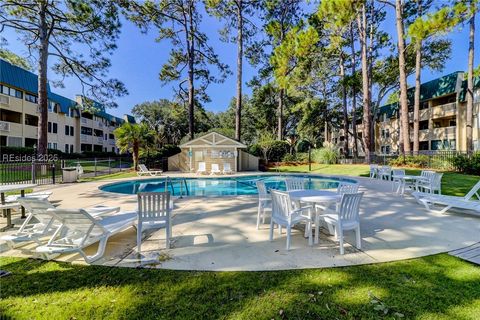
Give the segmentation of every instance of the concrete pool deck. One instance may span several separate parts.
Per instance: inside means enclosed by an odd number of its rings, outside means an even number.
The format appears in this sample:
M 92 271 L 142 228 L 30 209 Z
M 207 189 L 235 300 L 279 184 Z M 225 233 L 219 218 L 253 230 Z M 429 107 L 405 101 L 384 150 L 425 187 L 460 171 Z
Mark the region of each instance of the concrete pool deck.
M 153 231 L 144 238 L 142 246 L 142 261 L 136 257 L 136 232 L 134 228 L 110 238 L 104 258 L 98 260 L 95 264 L 124 267 L 144 266 L 158 268 L 186 270 L 227 270 L 250 271 L 346 266 L 399 260 L 446 252 L 472 245 L 480 240 L 480 217 L 457 212 L 444 215 L 428 211 L 409 196 L 402 197 L 392 192 L 391 183 L 360 177 L 343 177 L 357 180 L 365 194 L 361 206 L 362 251 L 346 244 L 346 255 L 340 256 L 338 245 L 330 235 L 322 232 L 319 244 L 310 247 L 301 230 L 293 231 L 291 251 L 285 251 L 286 235 L 275 232 L 273 242 L 269 242 L 269 224 L 262 225 L 260 230 L 256 230 L 257 197 L 253 196 L 221 197 L 187 197 L 176 200 L 173 215 L 173 241 L 171 249 L 165 250 L 164 229 Z M 97 189 L 103 184 L 131 179 L 123 179 L 60 185 L 51 188 L 53 193 L 49 200 L 65 208 L 74 208 L 98 205 L 120 206 L 124 210 L 131 210 L 136 208 L 136 196 L 104 192 Z M 34 248 L 33 243 L 19 249 L 4 251 L 2 256 L 33 256 L 28 250 Z M 77 254 L 59 256 L 56 260 L 83 263 L 83 259 Z M 347 233 L 346 239 L 347 243 L 354 243 L 354 233 Z M 192 176 L 169 173 L 169 176 Z M 96 244 L 90 250 L 96 250 Z

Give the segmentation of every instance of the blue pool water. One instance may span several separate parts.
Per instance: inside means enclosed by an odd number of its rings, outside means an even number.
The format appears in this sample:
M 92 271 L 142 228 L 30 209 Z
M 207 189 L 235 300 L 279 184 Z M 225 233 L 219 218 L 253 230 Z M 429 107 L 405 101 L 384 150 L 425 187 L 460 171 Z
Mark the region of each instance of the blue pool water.
M 253 175 L 251 176 L 229 177 L 219 177 L 207 178 L 203 177 L 195 178 L 172 178 L 165 188 L 166 181 L 166 177 L 144 180 L 135 180 L 105 185 L 99 188 L 104 191 L 125 194 L 136 194 L 139 192 L 162 192 L 168 190 L 173 196 L 213 196 L 236 195 L 253 195 L 257 194 L 256 181 L 261 179 L 265 182 L 267 189 L 271 189 L 285 190 L 285 177 L 301 177 L 308 180 L 308 188 L 313 189 L 327 189 L 336 188 L 340 181 L 355 183 L 355 180 L 340 178 L 323 177 L 317 176 L 293 175 Z

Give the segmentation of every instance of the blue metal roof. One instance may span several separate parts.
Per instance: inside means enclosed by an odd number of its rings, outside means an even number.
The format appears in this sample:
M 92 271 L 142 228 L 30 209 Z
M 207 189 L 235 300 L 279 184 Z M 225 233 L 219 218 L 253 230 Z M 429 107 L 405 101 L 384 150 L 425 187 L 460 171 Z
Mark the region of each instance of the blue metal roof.
M 59 95 L 52 92 L 51 91 L 48 95 L 49 99 L 59 104 L 60 106 L 61 112 L 67 114 L 69 113 L 69 108 L 74 108 L 78 106 L 78 104 L 73 100 L 64 97 Z
M 14 65 L 0 58 L 0 82 L 36 95 L 38 92 L 38 79 L 37 75 L 20 67 Z M 47 82 L 47 93 L 50 100 L 59 104 L 62 113 L 68 113 L 70 107 L 79 107 L 78 103 L 75 101 L 55 93 L 51 92 L 49 84 Z M 94 114 L 107 120 L 119 123 L 123 123 L 125 120 L 105 112 L 105 109 L 103 105 L 93 100 Z M 129 122 L 135 123 L 135 119 L 131 116 L 127 115 Z
M 13 87 L 24 90 L 30 93 L 37 94 L 38 90 L 38 77 L 33 73 L 20 67 L 14 65 L 0 58 L 0 82 L 5 83 Z M 47 82 L 47 92 L 51 91 L 50 90 L 49 84 Z

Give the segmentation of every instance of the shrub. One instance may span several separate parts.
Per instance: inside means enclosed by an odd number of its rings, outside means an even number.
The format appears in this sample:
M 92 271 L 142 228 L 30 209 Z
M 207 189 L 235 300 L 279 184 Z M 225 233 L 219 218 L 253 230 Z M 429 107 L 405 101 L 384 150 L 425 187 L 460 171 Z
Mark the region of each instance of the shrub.
M 263 156 L 262 151 L 262 150 L 259 144 L 253 144 L 249 146 L 248 145 L 247 152 L 253 155 L 261 158 Z
M 293 154 L 287 153 L 287 155 L 286 153 L 282 159 L 282 162 L 296 162 L 297 160 L 297 158 L 295 154 Z
M 269 160 L 272 161 L 277 162 L 282 160 L 284 156 L 288 153 L 289 149 L 289 145 L 286 141 L 274 140 L 271 146 L 271 149 L 269 153 Z
M 338 162 L 339 156 L 339 152 L 336 147 L 332 144 L 328 143 L 324 143 L 324 147 L 319 149 L 316 149 L 312 150 L 312 160 L 315 162 L 323 164 L 335 164 Z
M 480 175 L 480 152 L 478 151 L 470 156 L 464 155 L 459 155 L 455 156 L 452 160 L 452 164 L 456 169 L 457 170 L 463 173 L 476 175 Z
M 419 155 L 415 156 L 398 156 L 397 158 L 389 160 L 389 165 L 394 166 L 404 166 L 416 168 L 425 168 L 429 167 L 430 162 L 429 160 L 429 156 L 425 155 Z

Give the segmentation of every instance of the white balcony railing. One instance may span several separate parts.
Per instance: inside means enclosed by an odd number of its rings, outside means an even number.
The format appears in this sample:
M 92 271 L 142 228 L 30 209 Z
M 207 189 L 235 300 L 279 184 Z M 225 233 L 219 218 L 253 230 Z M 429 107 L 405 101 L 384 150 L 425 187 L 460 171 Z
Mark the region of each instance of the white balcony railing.
M 8 96 L 4 95 L 0 95 L 0 104 L 3 105 L 9 105 L 10 101 L 10 98 Z
M 90 142 L 91 140 L 91 136 L 89 135 L 81 134 L 80 138 L 81 142 Z
M 109 145 L 115 145 L 115 140 L 109 140 Z
M 97 143 L 102 144 L 103 144 L 103 139 L 104 141 L 103 137 L 96 137 L 96 139 Z
M 86 118 L 81 118 L 81 123 L 83 124 L 87 124 L 88 122 Z
M 0 131 L 4 131 L 9 132 L 10 130 L 10 124 L 9 122 L 1 121 L 0 122 Z

